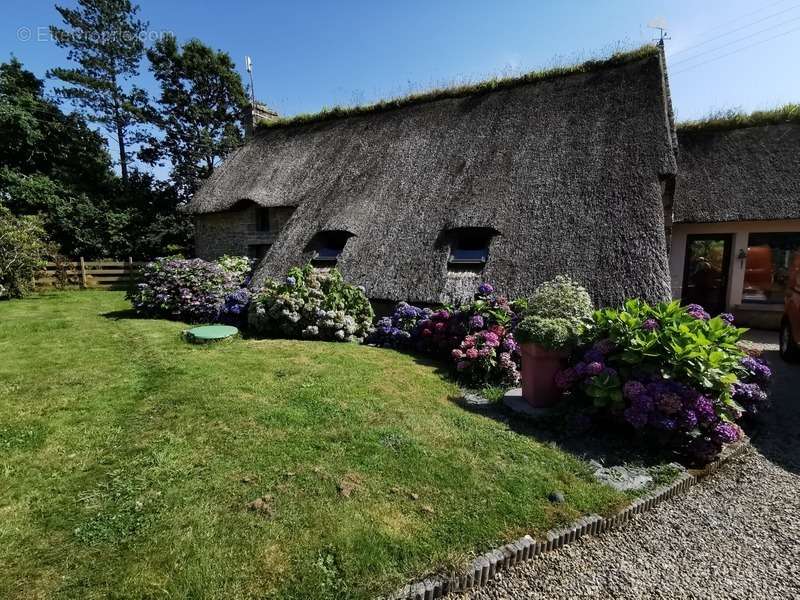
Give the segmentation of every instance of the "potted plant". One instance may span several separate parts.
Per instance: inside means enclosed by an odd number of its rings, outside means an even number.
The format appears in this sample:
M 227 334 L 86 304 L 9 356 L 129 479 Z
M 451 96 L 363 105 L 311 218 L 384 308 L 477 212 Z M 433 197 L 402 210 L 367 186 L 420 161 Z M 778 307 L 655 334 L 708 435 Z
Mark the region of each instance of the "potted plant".
M 535 407 L 550 406 L 560 398 L 561 393 L 555 382 L 556 374 L 562 369 L 570 351 L 575 345 L 590 319 L 593 311 L 591 298 L 584 287 L 564 276 L 558 276 L 553 280 L 540 285 L 529 300 L 526 315 L 515 330 L 515 337 L 521 347 L 522 367 L 521 371 L 522 385 L 522 395 L 529 404 Z

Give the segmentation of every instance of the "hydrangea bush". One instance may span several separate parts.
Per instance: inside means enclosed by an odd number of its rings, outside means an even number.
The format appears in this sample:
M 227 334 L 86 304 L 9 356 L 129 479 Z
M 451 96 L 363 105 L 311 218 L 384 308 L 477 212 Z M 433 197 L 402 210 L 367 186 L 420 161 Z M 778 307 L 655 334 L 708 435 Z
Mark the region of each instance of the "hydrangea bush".
M 366 343 L 378 346 L 400 350 L 408 350 L 413 349 L 419 338 L 419 326 L 421 322 L 430 319 L 433 313 L 432 309 L 416 307 L 405 302 L 400 302 L 395 307 L 392 315 L 383 317 L 376 322 L 374 331 L 366 338 Z
M 484 385 L 491 384 L 516 385 L 519 380 L 519 350 L 512 333 L 525 303 L 509 302 L 507 298 L 496 294 L 493 285 L 482 283 L 472 301 L 458 306 L 445 306 L 435 310 L 417 307 L 404 302 L 399 303 L 391 316 L 384 317 L 377 322 L 374 333 L 367 339 L 367 343 L 403 350 L 409 350 L 444 358 L 450 361 L 460 379 L 471 385 Z
M 216 261 L 220 267 L 232 275 L 236 280 L 241 281 L 244 286 L 249 285 L 249 280 L 254 264 L 253 259 L 245 256 L 238 256 L 224 255 Z
M 677 302 L 665 303 L 654 307 L 637 300 L 630 300 L 621 310 L 607 309 L 595 313 L 589 336 L 593 342 L 576 355 L 571 366 L 558 375 L 557 382 L 560 387 L 590 400 L 593 410 L 623 421 L 657 442 L 704 463 L 717 455 L 724 444 L 738 440 L 742 434 L 736 422 L 745 411 L 766 404 L 765 387 L 772 375 L 764 362 L 746 355 L 737 344 L 745 330 L 735 327 L 730 314 L 712 318 L 698 305 L 683 307 Z
M 322 340 L 345 341 L 362 341 L 372 329 L 373 310 L 362 289 L 346 283 L 337 269 L 332 269 L 328 272 L 318 272 L 310 264 L 302 268 L 292 268 L 283 282 L 267 279 L 262 289 L 253 294 L 250 304 L 248 322 L 254 332 L 263 335 Z
M 227 298 L 238 290 L 243 282 L 238 276 L 228 271 L 215 262 L 210 262 L 199 259 L 186 259 L 170 257 L 163 257 L 148 263 L 143 269 L 141 282 L 127 296 L 137 313 L 149 317 L 159 317 L 182 320 L 192 323 L 211 323 L 219 321 L 225 308 Z

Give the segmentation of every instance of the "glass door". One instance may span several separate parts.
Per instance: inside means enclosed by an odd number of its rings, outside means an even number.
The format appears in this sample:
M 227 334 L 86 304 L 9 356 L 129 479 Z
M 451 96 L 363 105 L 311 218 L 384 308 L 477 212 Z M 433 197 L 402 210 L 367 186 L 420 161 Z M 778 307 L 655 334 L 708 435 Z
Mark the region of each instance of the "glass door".
M 698 304 L 703 306 L 707 311 L 713 315 L 725 312 L 730 266 L 732 235 L 706 234 L 702 235 L 688 235 L 687 241 L 682 294 L 683 304 Z

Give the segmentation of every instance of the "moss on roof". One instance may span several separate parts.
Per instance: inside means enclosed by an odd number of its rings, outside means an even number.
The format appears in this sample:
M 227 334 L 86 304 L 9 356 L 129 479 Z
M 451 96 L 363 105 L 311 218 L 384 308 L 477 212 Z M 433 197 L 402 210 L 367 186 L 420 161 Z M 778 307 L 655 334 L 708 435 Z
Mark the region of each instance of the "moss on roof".
M 716 112 L 702 119 L 678 123 L 677 127 L 680 133 L 705 132 L 721 131 L 735 129 L 793 122 L 800 123 L 800 104 L 787 104 L 769 110 L 757 111 L 749 114 L 734 110 Z
M 590 73 L 614 67 L 652 56 L 660 51 L 656 45 L 648 44 L 637 49 L 623 52 L 616 52 L 607 58 L 590 60 L 577 64 L 553 67 L 545 70 L 531 72 L 515 77 L 496 77 L 476 83 L 434 89 L 406 96 L 384 100 L 369 105 L 347 106 L 337 106 L 330 108 L 323 108 L 319 113 L 301 114 L 291 117 L 259 122 L 258 129 L 265 129 L 317 122 L 386 111 L 416 104 L 448 98 L 455 98 L 490 92 L 498 90 L 552 79 L 569 75 Z

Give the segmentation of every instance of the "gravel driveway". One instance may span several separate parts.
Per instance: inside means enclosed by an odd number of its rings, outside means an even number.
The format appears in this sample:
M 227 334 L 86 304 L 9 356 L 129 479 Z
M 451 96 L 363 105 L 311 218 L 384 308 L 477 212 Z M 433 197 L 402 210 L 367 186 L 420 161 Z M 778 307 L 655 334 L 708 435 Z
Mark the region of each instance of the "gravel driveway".
M 789 366 L 779 359 L 773 339 L 759 332 L 752 338 L 767 350 L 766 356 L 776 373 L 773 391 L 773 409 L 750 432 L 753 448 L 683 496 L 676 497 L 619 529 L 572 545 L 501 574 L 486 588 L 458 598 L 490 599 L 533 598 L 562 599 L 585 598 L 640 599 L 714 598 L 771 599 L 800 598 L 800 366 Z

